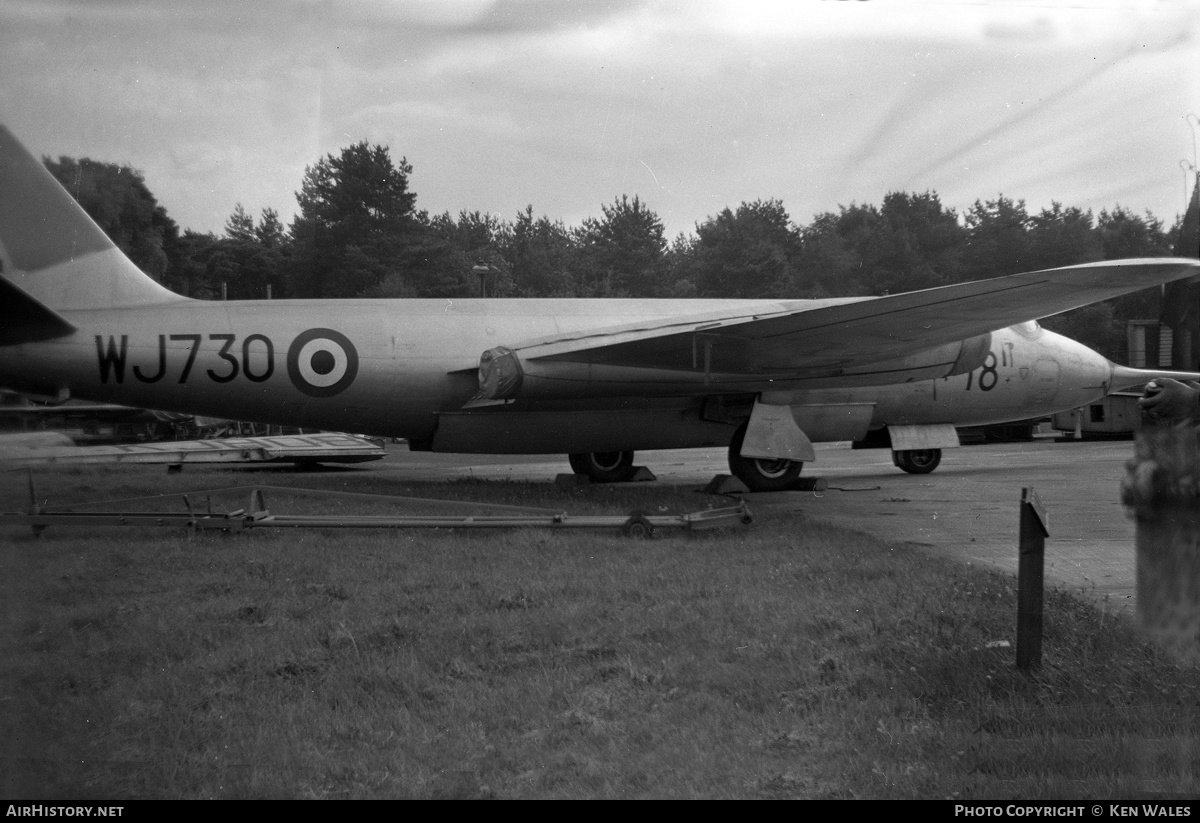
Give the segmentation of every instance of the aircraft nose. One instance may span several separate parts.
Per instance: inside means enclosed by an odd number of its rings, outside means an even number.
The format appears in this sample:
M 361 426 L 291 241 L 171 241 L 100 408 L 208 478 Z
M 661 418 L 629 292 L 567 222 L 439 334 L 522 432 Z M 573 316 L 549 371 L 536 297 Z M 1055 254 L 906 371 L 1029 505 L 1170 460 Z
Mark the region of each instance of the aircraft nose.
M 1065 407 L 1080 406 L 1099 400 L 1112 390 L 1114 364 L 1098 352 L 1078 342 L 1049 332 L 1043 340 L 1045 356 L 1054 361 L 1059 369 L 1059 382 L 1057 396 L 1060 405 Z

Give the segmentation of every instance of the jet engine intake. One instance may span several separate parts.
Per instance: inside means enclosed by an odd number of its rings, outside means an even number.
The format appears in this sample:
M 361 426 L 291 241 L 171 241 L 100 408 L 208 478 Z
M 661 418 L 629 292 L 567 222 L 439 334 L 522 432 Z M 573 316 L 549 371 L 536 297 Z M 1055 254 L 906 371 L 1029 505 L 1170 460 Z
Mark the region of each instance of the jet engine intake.
M 501 346 L 487 350 L 481 355 L 478 373 L 479 390 L 472 401 L 500 401 L 514 398 L 520 389 L 524 376 L 520 360 L 515 351 L 509 348 Z

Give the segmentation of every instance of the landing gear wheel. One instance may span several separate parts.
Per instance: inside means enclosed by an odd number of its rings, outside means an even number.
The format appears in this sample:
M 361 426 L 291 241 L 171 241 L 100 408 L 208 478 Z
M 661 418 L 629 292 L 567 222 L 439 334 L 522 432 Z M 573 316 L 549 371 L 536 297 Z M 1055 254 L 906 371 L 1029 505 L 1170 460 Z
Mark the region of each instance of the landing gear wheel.
M 634 451 L 616 452 L 578 453 L 569 455 L 569 462 L 574 473 L 587 476 L 591 481 L 599 483 L 611 483 L 628 481 L 635 472 L 633 467 Z
M 770 459 L 741 457 L 740 452 L 747 428 L 748 422 L 739 427 L 729 446 L 728 461 L 731 473 L 745 484 L 750 491 L 779 491 L 795 488 L 803 467 L 803 462 L 784 459 Z
M 893 453 L 894 463 L 904 471 L 913 474 L 926 474 L 935 470 L 941 462 L 941 449 L 928 449 L 922 450 L 897 451 Z

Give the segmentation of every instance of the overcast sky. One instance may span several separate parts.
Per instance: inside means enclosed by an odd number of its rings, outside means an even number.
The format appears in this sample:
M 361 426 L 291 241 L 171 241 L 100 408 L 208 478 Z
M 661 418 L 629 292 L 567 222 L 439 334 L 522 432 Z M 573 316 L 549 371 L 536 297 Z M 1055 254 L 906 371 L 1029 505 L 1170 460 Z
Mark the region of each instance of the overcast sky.
M 1103 0 L 984 2 L 953 0 L 788 0 L 784 2 L 493 0 L 295 0 L 6 0 L 0 7 L 0 118 L 33 152 L 129 164 L 144 173 L 148 186 L 181 228 L 219 232 L 239 201 L 253 216 L 269 206 L 290 222 L 305 166 L 360 140 L 383 144 L 410 162 L 418 207 L 432 213 L 480 210 L 511 219 L 527 206 L 573 227 L 622 195 L 638 196 L 664 221 L 669 239 L 726 208 L 759 199 L 780 199 L 797 224 L 850 203 L 880 203 L 888 191 L 933 191 L 961 213 L 977 199 L 1023 198 L 1032 213 L 1054 200 L 1091 209 L 1150 210 L 1169 226 L 1185 206 L 1183 160 L 1193 161 L 1200 102 L 1200 4 L 1195 0 Z

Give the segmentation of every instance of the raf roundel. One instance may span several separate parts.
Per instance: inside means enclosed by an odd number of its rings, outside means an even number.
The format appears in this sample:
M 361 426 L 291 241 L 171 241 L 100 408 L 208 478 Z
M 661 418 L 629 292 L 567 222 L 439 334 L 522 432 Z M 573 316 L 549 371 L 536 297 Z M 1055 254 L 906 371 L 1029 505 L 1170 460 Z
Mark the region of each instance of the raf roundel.
M 312 397 L 324 398 L 333 396 L 343 391 L 353 382 L 357 374 L 359 362 L 356 348 L 345 335 L 331 329 L 315 328 L 306 331 L 297 336 L 288 349 L 287 358 L 287 368 L 290 380 L 299 391 Z

